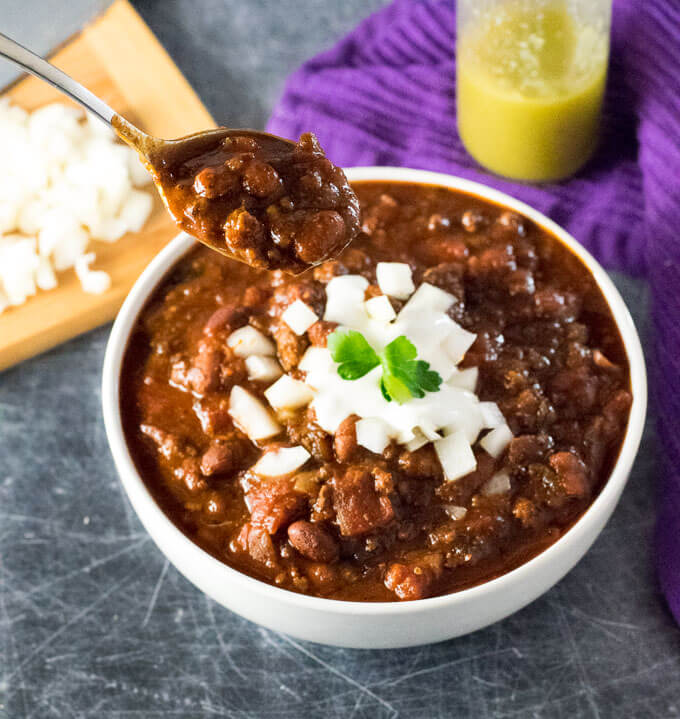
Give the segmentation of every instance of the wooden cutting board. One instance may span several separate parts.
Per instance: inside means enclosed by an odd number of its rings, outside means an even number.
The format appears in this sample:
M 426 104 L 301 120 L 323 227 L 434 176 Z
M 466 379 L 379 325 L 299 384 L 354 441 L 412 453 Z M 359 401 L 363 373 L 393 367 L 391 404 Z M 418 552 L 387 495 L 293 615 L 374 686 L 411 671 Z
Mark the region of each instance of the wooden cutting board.
M 186 80 L 144 22 L 126 0 L 117 0 L 108 10 L 50 58 L 53 63 L 101 97 L 112 107 L 147 132 L 162 137 L 171 138 L 214 126 L 214 121 Z M 8 309 L 0 315 L 0 371 L 112 319 L 137 277 L 154 256 L 179 231 L 156 196 L 153 212 L 140 233 L 131 233 L 112 244 L 94 241 L 89 246 L 98 256 L 93 268 L 106 270 L 112 278 L 111 288 L 102 295 L 91 295 L 83 292 L 73 270 L 58 273 L 59 286 L 52 291 L 40 291 L 23 305 Z M 69 102 L 64 96 L 47 84 L 33 77 L 25 77 L 2 94 L 29 111 L 52 101 Z

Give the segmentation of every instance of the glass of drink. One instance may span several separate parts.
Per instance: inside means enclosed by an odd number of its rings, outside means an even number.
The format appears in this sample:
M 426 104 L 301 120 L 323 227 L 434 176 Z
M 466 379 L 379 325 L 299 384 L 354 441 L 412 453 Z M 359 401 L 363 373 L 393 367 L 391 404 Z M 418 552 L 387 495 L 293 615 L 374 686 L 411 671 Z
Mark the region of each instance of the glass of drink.
M 596 147 L 608 64 L 612 0 L 457 0 L 457 108 L 459 133 L 468 152 L 482 165 L 496 174 L 519 180 L 538 182 L 558 180 L 572 175 L 586 163 Z

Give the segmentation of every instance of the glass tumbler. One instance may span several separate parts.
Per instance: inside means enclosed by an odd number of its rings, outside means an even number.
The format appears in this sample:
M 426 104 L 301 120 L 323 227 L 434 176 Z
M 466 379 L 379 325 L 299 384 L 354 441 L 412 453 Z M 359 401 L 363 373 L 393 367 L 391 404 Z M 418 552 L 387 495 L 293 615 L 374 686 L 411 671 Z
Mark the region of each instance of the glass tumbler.
M 457 110 L 459 134 L 468 152 L 483 166 L 495 173 L 513 179 L 536 182 L 554 181 L 570 176 L 586 163 L 596 147 L 608 64 L 612 0 L 457 0 Z

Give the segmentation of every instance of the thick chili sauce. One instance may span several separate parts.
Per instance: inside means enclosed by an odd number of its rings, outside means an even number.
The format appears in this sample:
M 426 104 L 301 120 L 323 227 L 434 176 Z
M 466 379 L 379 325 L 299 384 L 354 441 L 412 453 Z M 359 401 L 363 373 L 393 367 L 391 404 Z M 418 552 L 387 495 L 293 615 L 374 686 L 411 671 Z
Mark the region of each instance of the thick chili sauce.
M 296 274 L 338 254 L 357 234 L 359 227 L 359 204 L 342 170 L 330 162 L 313 134 L 304 133 L 296 144 L 261 132 L 221 129 L 162 144 L 150 151 L 147 164 L 170 212 L 182 229 L 214 249 L 251 266 L 266 269 L 279 269 Z
M 290 590 L 326 597 L 360 601 L 415 599 L 448 593 L 489 580 L 525 562 L 561 537 L 587 508 L 608 478 L 623 441 L 631 400 L 627 357 L 610 309 L 589 271 L 575 255 L 545 230 L 520 215 L 476 197 L 440 187 L 402 183 L 362 182 L 353 184 L 362 208 L 362 233 L 338 258 L 296 278 L 239 265 L 201 246 L 191 251 L 167 274 L 139 316 L 124 359 L 120 399 L 126 437 L 137 468 L 159 505 L 186 535 L 216 558 L 251 576 Z M 426 281 L 456 296 L 451 318 L 478 335 L 462 364 L 480 368 L 476 394 L 498 404 L 515 436 L 498 460 L 476 447 L 477 470 L 454 482 L 445 481 L 431 444 L 412 452 L 392 442 L 380 457 L 357 445 L 351 417 L 332 437 L 319 428 L 311 411 L 303 409 L 280 419 L 285 431 L 261 445 L 304 445 L 313 459 L 294 477 L 257 482 L 248 471 L 262 451 L 232 424 L 228 410 L 230 389 L 238 384 L 261 398 L 268 384 L 249 380 L 242 359 L 233 355 L 225 340 L 233 330 L 249 323 L 273 339 L 282 370 L 301 377 L 297 364 L 310 343 L 323 346 L 333 324 L 319 321 L 299 337 L 281 321 L 282 311 L 299 298 L 323 316 L 326 282 L 340 273 L 362 274 L 371 282 L 366 295 L 378 294 L 374 267 L 380 261 L 408 262 L 416 284 Z M 510 477 L 510 486 L 500 493 L 486 493 L 489 479 L 501 471 Z

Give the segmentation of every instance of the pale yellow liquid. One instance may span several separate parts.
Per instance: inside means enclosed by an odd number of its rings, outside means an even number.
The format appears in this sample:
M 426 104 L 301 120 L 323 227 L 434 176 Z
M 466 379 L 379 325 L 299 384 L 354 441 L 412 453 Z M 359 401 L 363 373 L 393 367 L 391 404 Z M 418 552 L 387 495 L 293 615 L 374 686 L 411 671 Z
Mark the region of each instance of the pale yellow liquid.
M 600 114 L 606 78 L 608 51 L 608 37 L 606 33 L 576 22 L 563 2 L 556 0 L 542 9 L 529 9 L 518 0 L 509 0 L 484 14 L 472 29 L 459 38 L 457 68 L 457 105 L 459 133 L 466 148 L 479 163 L 497 174 L 526 181 L 544 181 L 560 179 L 573 174 L 588 160 L 597 144 Z

